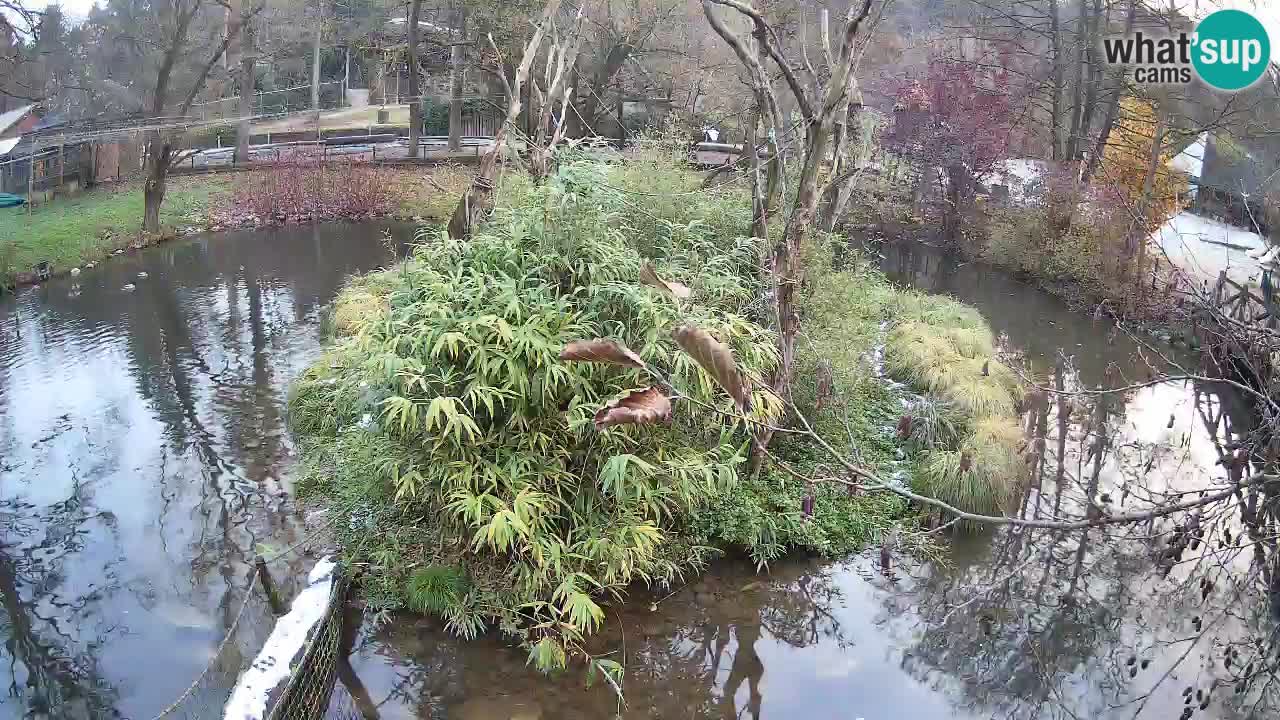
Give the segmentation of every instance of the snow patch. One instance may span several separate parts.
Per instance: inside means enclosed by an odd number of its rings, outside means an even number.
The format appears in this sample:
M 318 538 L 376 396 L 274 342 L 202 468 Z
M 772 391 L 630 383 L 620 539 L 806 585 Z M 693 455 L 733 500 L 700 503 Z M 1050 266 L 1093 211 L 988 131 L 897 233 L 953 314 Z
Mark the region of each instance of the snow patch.
M 259 654 L 240 677 L 224 709 L 224 720 L 260 720 L 265 717 L 270 693 L 289 677 L 291 661 L 302 652 L 310 632 L 325 616 L 331 596 L 337 564 L 329 555 L 318 561 L 308 575 L 308 585 L 294 600 L 288 613 L 279 619 Z
M 1042 160 L 1022 158 L 1006 159 L 991 172 L 985 181 L 988 186 L 997 185 L 1006 185 L 1009 189 L 1009 199 L 1016 203 L 1022 203 L 1033 199 L 1042 189 L 1042 180 L 1048 169 L 1048 163 Z
M 1225 270 L 1229 278 L 1238 282 L 1255 280 L 1260 273 L 1261 266 L 1256 258 L 1260 257 L 1269 249 L 1265 239 L 1257 233 L 1185 211 L 1172 217 L 1153 233 L 1150 241 L 1164 252 L 1169 261 L 1195 279 L 1202 279 L 1215 282 L 1220 272 Z
M 1171 159 L 1170 166 L 1175 170 L 1183 172 L 1195 179 L 1201 178 L 1203 170 L 1203 165 L 1208 135 L 1207 131 L 1200 134 L 1194 142 Z

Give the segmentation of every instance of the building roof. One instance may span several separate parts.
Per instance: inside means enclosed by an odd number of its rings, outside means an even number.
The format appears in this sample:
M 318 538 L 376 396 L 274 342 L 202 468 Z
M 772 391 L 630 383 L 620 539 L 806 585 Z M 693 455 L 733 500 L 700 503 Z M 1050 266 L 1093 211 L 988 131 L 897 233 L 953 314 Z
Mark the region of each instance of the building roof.
M 1208 132 L 1204 131 L 1184 148 L 1174 156 L 1170 163 L 1171 167 L 1176 170 L 1187 173 L 1190 177 L 1197 180 L 1202 176 L 1206 149 L 1208 142 Z
M 14 138 L 0 139 L 0 158 L 6 155 L 21 141 L 21 137 L 12 137 Z
M 35 108 L 35 104 L 30 104 L 2 114 L 0 114 L 0 133 L 2 133 L 18 122 Z

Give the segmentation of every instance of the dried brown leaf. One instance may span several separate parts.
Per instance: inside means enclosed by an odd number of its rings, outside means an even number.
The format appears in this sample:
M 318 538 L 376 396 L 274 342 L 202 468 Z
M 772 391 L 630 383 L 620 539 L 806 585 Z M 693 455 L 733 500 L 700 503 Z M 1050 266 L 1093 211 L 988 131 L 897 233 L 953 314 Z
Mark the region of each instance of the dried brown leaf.
M 823 408 L 827 401 L 831 399 L 833 393 L 834 379 L 832 366 L 829 360 L 823 359 L 817 366 L 816 398 L 815 409 L 820 410 Z
M 717 381 L 734 400 L 740 412 L 746 413 L 751 406 L 749 385 L 739 369 L 729 347 L 718 341 L 705 330 L 692 324 L 684 324 L 673 330 L 673 337 L 677 344 Z
M 665 292 L 676 299 L 688 299 L 692 294 L 692 289 L 682 284 L 662 279 L 647 262 L 642 264 L 640 272 L 640 279 L 643 284 L 649 285 Z
M 642 390 L 632 390 L 625 396 L 610 403 L 595 414 L 594 423 L 597 430 L 620 424 L 652 424 L 660 422 L 667 423 L 671 420 L 672 408 L 669 398 L 656 387 L 649 387 Z
M 560 353 L 560 359 L 564 361 L 570 361 L 593 362 L 620 365 L 629 367 L 642 368 L 644 364 L 640 357 L 632 351 L 619 343 L 605 339 L 594 339 L 590 340 L 578 340 L 568 343 Z

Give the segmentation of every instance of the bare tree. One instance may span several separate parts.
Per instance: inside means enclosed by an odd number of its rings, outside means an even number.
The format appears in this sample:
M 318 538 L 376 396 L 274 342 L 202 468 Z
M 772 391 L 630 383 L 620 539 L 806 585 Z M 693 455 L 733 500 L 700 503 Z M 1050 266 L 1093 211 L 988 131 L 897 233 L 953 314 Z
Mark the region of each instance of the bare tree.
M 564 139 L 568 111 L 571 107 L 574 89 L 568 83 L 578 56 L 578 50 L 582 34 L 583 6 L 580 7 L 567 38 L 562 36 L 553 24 L 551 31 L 551 41 L 541 79 L 534 77 L 529 82 L 531 113 L 535 118 L 535 126 L 529 141 L 529 171 L 535 183 L 541 182 L 550 172 L 555 148 Z M 557 119 L 555 112 L 557 103 L 560 107 L 560 113 Z
M 795 348 L 799 327 L 796 299 L 804 274 L 802 250 L 817 220 L 818 204 L 832 179 L 822 173 L 822 166 L 829 160 L 836 124 L 847 116 L 850 93 L 856 83 L 855 70 L 860 28 L 871 12 L 872 0 L 867 0 L 850 8 L 840 26 L 839 49 L 829 54 L 830 61 L 821 73 L 809 63 L 801 65 L 786 58 L 778 32 L 761 11 L 741 0 L 703 0 L 704 13 L 711 17 L 713 5 L 730 9 L 750 22 L 753 40 L 759 43 L 782 77 L 802 120 L 804 143 L 794 202 L 781 235 L 773 245 L 770 261 L 774 286 L 773 298 L 781 361 L 779 369 L 772 383 L 775 390 L 786 397 L 794 370 Z M 733 47 L 740 60 L 748 64 L 759 88 L 773 97 L 772 87 L 759 81 L 758 58 L 745 50 L 747 41 L 713 20 L 713 29 Z M 779 137 L 790 135 L 775 116 L 771 132 Z M 776 96 L 766 102 L 774 108 L 778 105 Z M 770 434 L 766 432 L 760 443 L 766 445 Z
M 224 34 L 201 64 L 193 68 L 186 65 L 194 49 L 195 25 L 203 12 L 216 6 L 227 9 L 226 5 L 203 0 L 176 0 L 162 7 L 159 18 L 159 36 L 152 41 L 161 51 L 152 92 L 149 113 L 155 126 L 149 130 L 146 146 L 143 231 L 158 232 L 160 228 L 159 214 L 165 196 L 167 179 L 171 165 L 177 158 L 177 137 L 163 122 L 173 105 L 171 99 L 180 88 L 175 87 L 175 80 L 180 82 L 184 75 L 189 75 L 185 92 L 173 115 L 185 117 L 229 46 L 239 34 L 245 21 L 261 11 L 262 4 L 228 24 Z
M 238 115 L 237 142 L 234 160 L 239 163 L 248 163 L 250 159 L 249 147 L 252 130 L 252 119 L 255 113 L 256 71 L 257 57 L 253 24 L 253 11 L 251 3 L 247 0 L 241 0 L 241 26 Z
M 508 103 L 505 119 L 495 133 L 492 147 L 482 160 L 477 175 L 468 189 L 461 198 L 448 225 L 448 233 L 451 238 L 460 239 L 468 238 L 476 226 L 493 211 L 496 195 L 497 167 L 510 128 L 514 127 L 520 115 L 522 91 L 541 47 L 544 36 L 562 0 L 547 0 L 547 4 L 524 49 L 521 61 L 517 67 L 513 78 L 509 81 L 502 70 L 504 63 L 501 52 L 491 36 L 488 41 L 496 56 L 496 62 L 504 87 Z

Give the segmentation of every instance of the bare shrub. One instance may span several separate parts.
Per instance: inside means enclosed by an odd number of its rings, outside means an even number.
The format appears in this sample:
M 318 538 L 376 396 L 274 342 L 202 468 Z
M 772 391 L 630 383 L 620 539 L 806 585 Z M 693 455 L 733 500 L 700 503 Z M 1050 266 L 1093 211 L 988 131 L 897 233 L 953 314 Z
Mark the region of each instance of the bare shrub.
M 369 165 L 352 163 L 322 163 L 315 159 L 303 157 L 250 175 L 247 180 L 235 193 L 236 212 L 242 221 L 276 224 L 325 220 L 353 220 L 390 214 L 396 207 L 395 179 L 391 171 Z

